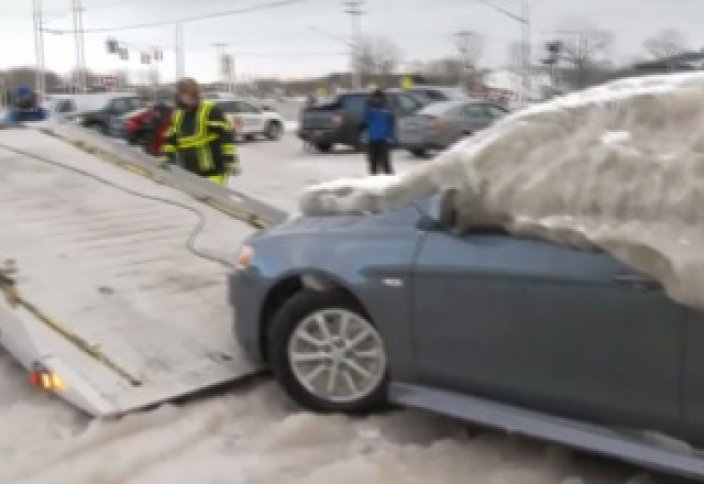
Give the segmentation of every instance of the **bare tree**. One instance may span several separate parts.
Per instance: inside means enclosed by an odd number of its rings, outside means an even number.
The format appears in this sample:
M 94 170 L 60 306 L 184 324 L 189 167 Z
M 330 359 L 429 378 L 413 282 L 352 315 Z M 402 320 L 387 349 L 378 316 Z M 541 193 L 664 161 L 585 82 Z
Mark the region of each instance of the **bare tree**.
M 464 65 L 459 59 L 452 57 L 433 60 L 424 65 L 422 70 L 422 74 L 433 83 L 448 85 L 454 85 L 458 84 L 462 81 L 464 74 Z
M 401 49 L 392 41 L 384 37 L 368 37 L 362 39 L 358 46 L 354 61 L 355 67 L 362 75 L 368 78 L 375 76 L 387 76 L 395 72 L 401 60 Z
M 562 48 L 561 59 L 567 66 L 570 80 L 574 87 L 581 89 L 598 80 L 598 76 L 609 64 L 608 57 L 609 51 L 613 43 L 613 34 L 608 31 L 592 28 L 560 31 L 562 38 L 561 42 Z
M 650 55 L 657 60 L 672 57 L 685 52 L 688 50 L 686 37 L 680 31 L 673 29 L 667 29 L 658 33 L 644 42 L 644 46 Z

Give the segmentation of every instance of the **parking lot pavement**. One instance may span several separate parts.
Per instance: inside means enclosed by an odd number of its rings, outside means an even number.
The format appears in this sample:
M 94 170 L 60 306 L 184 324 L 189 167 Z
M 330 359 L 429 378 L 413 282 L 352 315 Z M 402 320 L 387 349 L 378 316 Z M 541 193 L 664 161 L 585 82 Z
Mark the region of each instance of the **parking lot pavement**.
M 338 147 L 334 152 L 325 154 L 305 150 L 302 142 L 292 133 L 288 133 L 278 141 L 261 140 L 239 144 L 239 150 L 243 171 L 242 175 L 232 179 L 230 183 L 231 187 L 289 212 L 297 210 L 297 194 L 307 186 L 340 178 L 359 177 L 367 175 L 367 167 L 366 156 L 362 153 L 356 153 L 345 147 Z M 401 173 L 428 161 L 414 158 L 405 151 L 396 150 L 393 155 L 396 172 Z

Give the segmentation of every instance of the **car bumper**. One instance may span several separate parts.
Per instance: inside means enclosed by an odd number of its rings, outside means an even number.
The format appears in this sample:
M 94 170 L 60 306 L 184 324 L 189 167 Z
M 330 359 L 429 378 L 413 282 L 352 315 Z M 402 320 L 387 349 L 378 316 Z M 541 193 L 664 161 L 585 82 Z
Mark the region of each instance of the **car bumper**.
M 448 147 L 440 143 L 431 141 L 419 141 L 407 142 L 401 141 L 398 146 L 403 149 L 410 151 L 423 150 L 442 150 Z
M 304 141 L 314 144 L 333 144 L 340 141 L 339 133 L 333 129 L 299 129 L 297 133 L 298 137 Z
M 258 278 L 247 271 L 237 271 L 228 278 L 228 290 L 230 303 L 233 308 L 233 332 L 236 339 L 253 362 L 260 364 L 264 363 L 264 356 L 262 352 L 259 318 L 259 310 L 262 306 L 262 296 L 261 285 Z

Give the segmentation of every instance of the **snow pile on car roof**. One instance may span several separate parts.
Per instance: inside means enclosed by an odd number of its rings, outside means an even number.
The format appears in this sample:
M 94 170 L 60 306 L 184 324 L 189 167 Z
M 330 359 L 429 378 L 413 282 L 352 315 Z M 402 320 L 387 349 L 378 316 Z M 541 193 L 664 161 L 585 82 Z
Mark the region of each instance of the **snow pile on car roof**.
M 391 209 L 451 187 L 458 190 L 457 206 L 463 225 L 497 223 L 512 231 L 545 238 L 570 245 L 602 247 L 628 265 L 663 282 L 671 298 L 704 310 L 704 75 L 697 73 L 621 80 L 557 99 L 509 116 L 494 127 L 460 143 L 433 161 L 399 177 L 386 178 L 370 184 L 366 180 L 311 187 L 299 199 L 304 213 L 318 215 Z

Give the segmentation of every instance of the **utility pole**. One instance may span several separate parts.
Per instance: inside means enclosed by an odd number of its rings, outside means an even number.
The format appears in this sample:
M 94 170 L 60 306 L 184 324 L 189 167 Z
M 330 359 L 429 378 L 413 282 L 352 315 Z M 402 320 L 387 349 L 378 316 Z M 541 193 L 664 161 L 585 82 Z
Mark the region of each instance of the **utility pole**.
M 175 29 L 175 39 L 176 61 L 176 78 L 177 80 L 185 77 L 185 64 L 184 39 L 183 26 L 181 23 L 177 23 Z
M 72 10 L 75 35 L 76 61 L 78 88 L 79 92 L 85 93 L 87 81 L 86 70 L 85 49 L 84 36 L 83 13 L 82 0 L 72 0 Z
M 362 9 L 367 0 L 345 0 L 343 3 L 346 12 L 350 17 L 351 22 L 350 63 L 353 89 L 362 89 L 361 69 L 358 65 L 358 61 L 362 46 L 361 23 L 361 17 L 366 14 Z
M 46 94 L 45 77 L 44 41 L 43 23 L 42 0 L 34 0 L 33 5 L 33 12 L 35 43 L 36 66 L 35 79 L 35 90 L 41 99 Z

